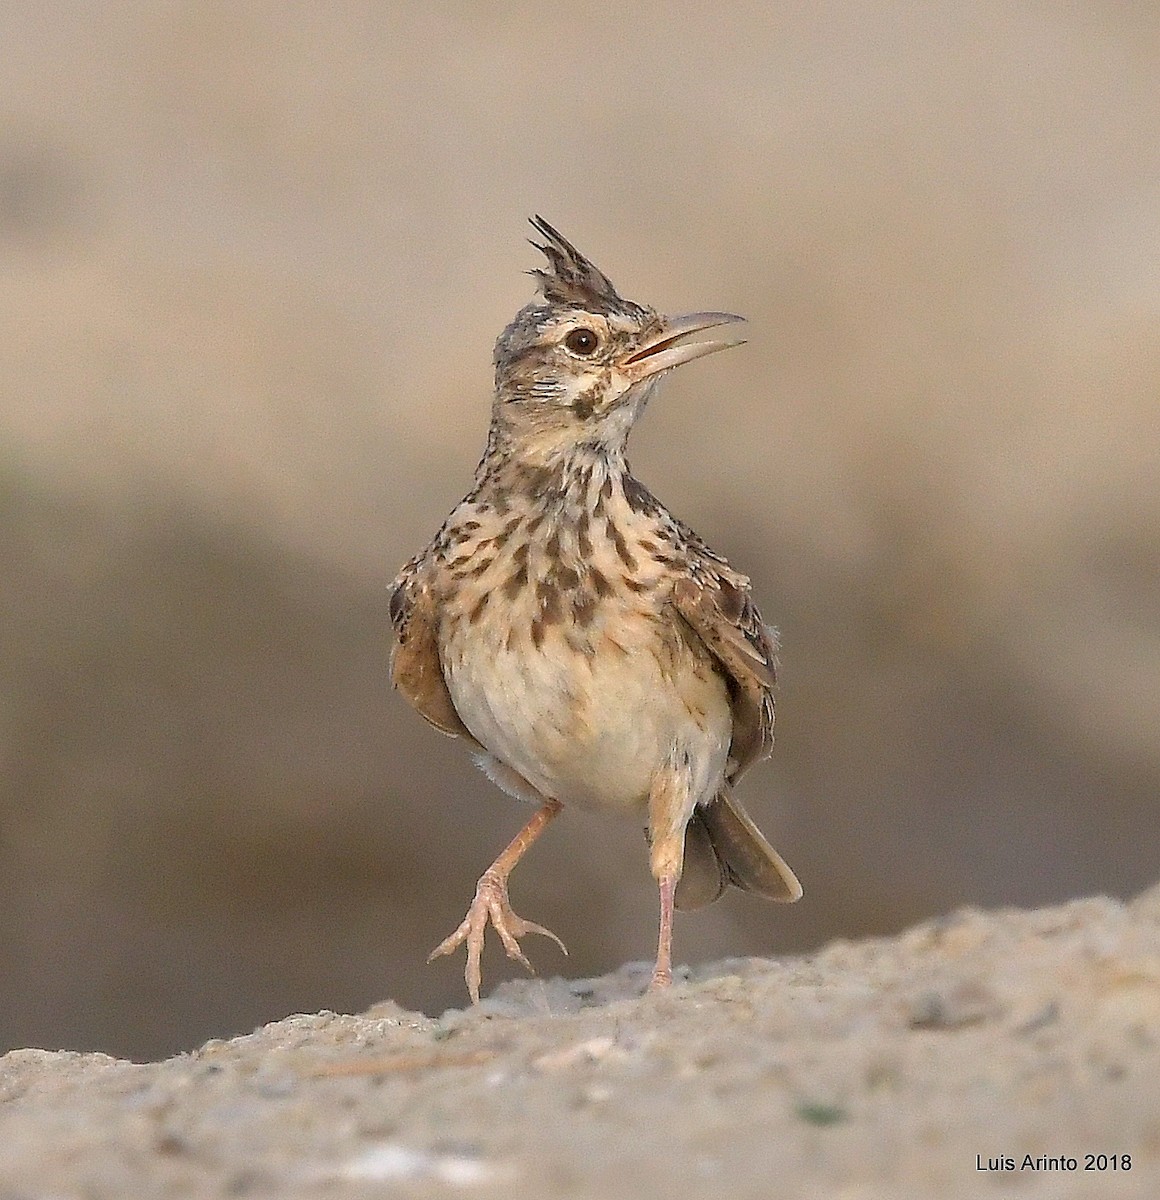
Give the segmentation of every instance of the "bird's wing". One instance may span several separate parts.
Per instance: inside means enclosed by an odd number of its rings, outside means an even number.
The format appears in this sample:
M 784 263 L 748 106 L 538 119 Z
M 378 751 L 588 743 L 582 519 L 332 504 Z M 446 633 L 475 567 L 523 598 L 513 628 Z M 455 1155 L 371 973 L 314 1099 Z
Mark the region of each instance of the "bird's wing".
M 730 782 L 737 780 L 754 763 L 768 756 L 773 746 L 774 701 L 773 692 L 776 681 L 776 634 L 764 624 L 752 600 L 748 579 L 720 561 L 701 564 L 692 576 L 677 581 L 672 598 L 675 610 L 716 661 L 728 685 L 732 707 L 733 728 L 728 775 Z
M 430 723 L 446 735 L 464 738 L 475 744 L 454 706 L 443 675 L 437 640 L 438 616 L 436 598 L 425 577 L 424 556 L 420 554 L 406 565 L 392 584 L 389 605 L 390 616 L 397 640 L 391 662 L 392 681 L 416 710 Z
M 677 884 L 677 906 L 694 908 L 713 901 L 730 884 L 776 901 L 795 902 L 803 893 L 795 874 L 771 846 L 733 795 L 730 785 L 754 763 L 767 756 L 772 749 L 776 674 L 776 634 L 764 624 L 752 601 L 748 580 L 715 556 L 710 562 L 700 561 L 691 577 L 682 578 L 674 587 L 673 604 L 682 619 L 712 655 L 727 682 L 732 706 L 733 729 L 726 783 L 718 794 L 693 816 L 686 832 L 694 834 L 693 879 Z

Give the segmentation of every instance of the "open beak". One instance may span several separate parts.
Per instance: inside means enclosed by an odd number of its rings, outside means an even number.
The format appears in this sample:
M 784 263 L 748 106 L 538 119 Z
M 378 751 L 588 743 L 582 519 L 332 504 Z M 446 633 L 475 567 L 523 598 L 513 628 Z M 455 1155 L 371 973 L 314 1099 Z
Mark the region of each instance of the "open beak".
M 722 338 L 706 340 L 686 340 L 706 330 L 744 321 L 743 317 L 734 314 L 721 312 L 698 312 L 674 318 L 664 318 L 661 330 L 643 346 L 634 351 L 619 363 L 622 369 L 639 381 L 706 355 L 745 343 L 743 338 Z

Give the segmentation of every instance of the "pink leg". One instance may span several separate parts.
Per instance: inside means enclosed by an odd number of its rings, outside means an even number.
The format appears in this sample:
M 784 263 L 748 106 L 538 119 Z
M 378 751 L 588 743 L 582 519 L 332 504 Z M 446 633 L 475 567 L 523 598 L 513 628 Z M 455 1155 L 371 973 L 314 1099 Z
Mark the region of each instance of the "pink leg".
M 551 821 L 563 808 L 557 800 L 547 800 L 479 879 L 475 897 L 459 927 L 429 955 L 428 961 L 450 952 L 466 941 L 467 951 L 465 979 L 473 1003 L 478 1003 L 482 976 L 480 962 L 486 927 L 489 920 L 499 934 L 508 956 L 522 963 L 531 973 L 535 972 L 520 948 L 518 938 L 532 932 L 552 938 L 566 955 L 566 950 L 559 938 L 545 927 L 525 920 L 513 912 L 508 898 L 507 880 L 514 867 Z
M 648 990 L 653 992 L 662 990 L 672 985 L 671 947 L 674 906 L 674 897 L 677 879 L 671 875 L 665 875 L 659 880 L 660 894 L 660 920 L 657 959 Z

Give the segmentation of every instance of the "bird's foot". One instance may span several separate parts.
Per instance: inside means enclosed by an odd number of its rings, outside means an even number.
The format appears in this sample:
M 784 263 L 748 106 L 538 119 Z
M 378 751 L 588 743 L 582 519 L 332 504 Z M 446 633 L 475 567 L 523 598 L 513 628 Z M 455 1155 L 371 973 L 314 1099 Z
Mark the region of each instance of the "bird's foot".
M 466 942 L 467 952 L 465 979 L 473 1003 L 479 1003 L 479 991 L 482 977 L 480 964 L 485 932 L 489 920 L 499 935 L 509 958 L 519 961 L 530 973 L 535 974 L 534 968 L 520 948 L 518 939 L 529 933 L 537 933 L 553 939 L 565 955 L 567 951 L 561 940 L 547 928 L 519 917 L 510 906 L 506 876 L 489 869 L 479 879 L 475 897 L 459 927 L 430 953 L 428 962 L 439 956 L 449 954 L 461 944 Z

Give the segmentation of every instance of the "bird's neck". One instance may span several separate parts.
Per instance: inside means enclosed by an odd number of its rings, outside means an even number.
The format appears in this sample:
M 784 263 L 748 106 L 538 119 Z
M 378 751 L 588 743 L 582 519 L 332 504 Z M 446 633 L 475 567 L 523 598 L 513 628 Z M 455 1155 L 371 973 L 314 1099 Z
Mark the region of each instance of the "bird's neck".
M 476 498 L 503 502 L 523 498 L 543 504 L 549 509 L 559 505 L 590 508 L 602 492 L 607 499 L 613 492 L 624 493 L 624 480 L 632 478 L 623 446 L 610 446 L 602 442 L 573 442 L 565 446 L 512 443 L 492 437 L 477 470 L 474 492 Z

